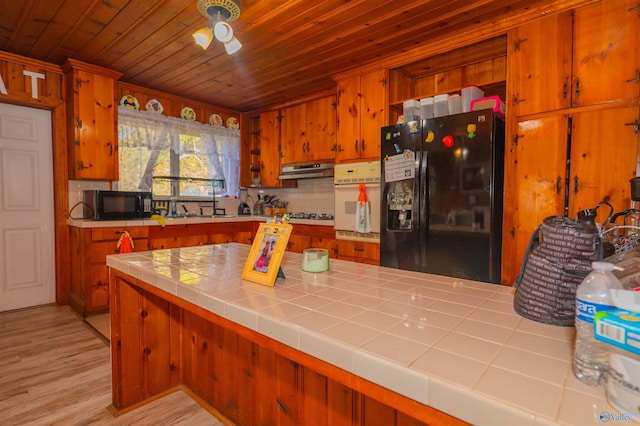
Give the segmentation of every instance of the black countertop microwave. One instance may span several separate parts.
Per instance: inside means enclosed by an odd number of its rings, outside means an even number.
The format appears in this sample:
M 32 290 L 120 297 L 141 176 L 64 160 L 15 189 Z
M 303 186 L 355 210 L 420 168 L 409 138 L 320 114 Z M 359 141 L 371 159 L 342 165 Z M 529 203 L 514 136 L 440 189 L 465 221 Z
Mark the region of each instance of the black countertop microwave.
M 146 192 L 114 191 L 102 190 L 83 190 L 84 212 L 84 217 L 96 220 L 122 220 L 148 218 L 152 216 L 152 192 Z

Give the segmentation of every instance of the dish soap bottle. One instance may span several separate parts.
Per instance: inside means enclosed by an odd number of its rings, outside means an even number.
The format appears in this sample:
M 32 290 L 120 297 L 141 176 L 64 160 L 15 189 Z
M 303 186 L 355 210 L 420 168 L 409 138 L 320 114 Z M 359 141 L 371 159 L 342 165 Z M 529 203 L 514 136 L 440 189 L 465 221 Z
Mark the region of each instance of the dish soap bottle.
M 597 312 L 614 309 L 613 303 L 609 295 L 609 289 L 623 289 L 622 285 L 611 271 L 623 269 L 608 262 L 592 262 L 592 271 L 576 289 L 576 316 L 575 320 L 576 332 L 576 338 L 573 365 L 573 373 L 579 380 L 588 385 L 593 386 L 603 383 L 608 366 L 608 344 L 594 339 L 594 317 Z

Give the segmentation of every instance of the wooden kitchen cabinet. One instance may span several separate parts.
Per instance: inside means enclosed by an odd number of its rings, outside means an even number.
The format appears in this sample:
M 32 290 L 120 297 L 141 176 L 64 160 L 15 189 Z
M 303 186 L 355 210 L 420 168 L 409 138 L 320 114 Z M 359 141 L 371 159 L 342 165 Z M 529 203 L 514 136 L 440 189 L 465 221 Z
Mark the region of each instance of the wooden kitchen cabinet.
M 376 265 L 380 265 L 380 243 L 375 243 L 358 241 L 344 240 L 336 240 L 337 252 L 337 258 L 345 260 Z
M 301 224 L 294 224 L 292 232 L 288 242 L 286 250 L 294 252 L 301 253 L 308 248 L 324 248 L 328 250 L 330 258 L 337 258 L 335 232 L 332 226 L 313 225 Z
M 636 1 L 603 0 L 574 10 L 532 21 L 509 32 L 507 91 L 510 95 L 508 100 L 505 169 L 502 283 L 512 285 L 519 273 L 525 249 L 532 233 L 546 216 L 563 215 L 575 218 L 579 210 L 595 207 L 599 201 L 609 201 L 617 212 L 631 207 L 629 178 L 635 176 L 638 140 L 637 127 L 640 120 L 640 53 L 636 47 L 640 38 L 640 20 Z
M 123 231 L 129 231 L 134 243 L 134 251 L 142 251 L 147 250 L 148 227 L 129 227 L 83 228 L 71 227 L 71 259 L 70 306 L 82 315 L 103 311 L 109 308 L 109 286 L 108 269 L 106 265 L 106 255 L 118 253 L 117 243 Z
M 336 123 L 335 96 L 330 96 L 281 109 L 281 148 L 282 152 L 281 163 L 286 164 L 334 160 L 336 147 Z
M 193 246 L 197 246 L 235 242 L 251 243 L 257 229 L 255 222 L 226 222 L 224 223 L 201 223 L 195 224 L 173 225 L 163 227 L 157 226 L 149 227 L 149 249 L 154 250 Z
M 510 72 L 508 80 L 511 90 L 509 105 L 515 115 L 519 116 L 574 107 L 593 105 L 638 98 L 640 91 L 640 52 L 637 46 L 640 42 L 640 22 L 637 0 L 604 0 L 577 9 L 536 20 L 512 30 L 509 34 L 509 54 Z
M 240 165 L 240 187 L 252 187 L 254 178 L 260 177 L 260 156 L 261 152 L 260 147 L 260 115 L 252 116 L 248 114 L 243 114 L 243 121 L 244 125 L 241 128 Z
M 341 78 L 337 82 L 337 112 L 338 122 L 337 131 L 340 136 L 337 145 L 335 158 L 337 163 L 355 160 L 376 160 L 380 158 L 380 128 L 386 125 L 388 102 L 388 70 L 381 70 L 365 74 Z
M 167 293 L 160 297 L 154 287 L 114 270 L 112 281 L 111 301 L 114 308 L 111 313 L 112 335 L 112 400 L 114 410 L 123 412 L 137 404 L 144 404 L 158 395 L 180 386 L 192 392 L 236 425 L 295 425 L 306 424 L 329 425 L 362 425 L 381 424 L 399 426 L 444 425 L 461 425 L 465 423 L 442 412 L 416 402 L 230 321 Z
M 637 149 L 639 138 L 634 125 L 640 118 L 640 109 L 636 106 L 620 106 L 616 108 L 576 111 L 572 114 L 551 114 L 517 123 L 516 135 L 506 155 L 506 160 L 511 166 L 506 170 L 513 170 L 514 175 L 506 174 L 505 181 L 513 182 L 511 191 L 505 191 L 503 246 L 503 282 L 511 285 L 517 276 L 525 250 L 531 235 L 544 218 L 553 215 L 566 215 L 576 219 L 578 211 L 594 207 L 601 201 L 608 201 L 618 212 L 628 208 L 631 204 L 629 179 L 635 176 Z M 597 221 L 601 224 L 608 212 L 601 210 L 605 216 L 598 216 Z
M 67 120 L 69 164 L 69 179 L 107 180 L 112 181 L 118 180 L 118 160 L 117 111 L 116 86 L 120 73 L 70 59 L 64 65 L 67 95 Z
M 228 222 L 222 223 L 195 224 L 160 226 L 110 227 L 82 228 L 70 227 L 71 239 L 71 260 L 70 306 L 82 315 L 105 311 L 109 308 L 109 284 L 108 269 L 106 265 L 106 255 L 119 253 L 116 246 L 122 232 L 129 231 L 134 243 L 134 251 L 138 251 L 237 242 L 251 244 L 258 227 L 256 222 Z
M 571 129 L 570 172 L 568 186 L 569 193 L 568 213 L 570 217 L 576 217 L 579 211 L 594 207 L 599 201 L 607 200 L 618 212 L 631 207 L 630 185 L 629 180 L 636 175 L 637 146 L 640 139 L 638 133 L 638 126 L 640 122 L 640 106 L 609 108 L 603 110 L 587 111 L 572 114 Z M 597 221 L 602 222 L 605 209 Z
M 261 186 L 266 187 L 276 187 L 281 186 L 281 182 L 278 178 L 280 171 L 281 164 L 280 159 L 281 152 L 280 139 L 280 113 L 278 110 L 265 112 L 260 114 L 260 162 L 259 166 L 260 172 Z

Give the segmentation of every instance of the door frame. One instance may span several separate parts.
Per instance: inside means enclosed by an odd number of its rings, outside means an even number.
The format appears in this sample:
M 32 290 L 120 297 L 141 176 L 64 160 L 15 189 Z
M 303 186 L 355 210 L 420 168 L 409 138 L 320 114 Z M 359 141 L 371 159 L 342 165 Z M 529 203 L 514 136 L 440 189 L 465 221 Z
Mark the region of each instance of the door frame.
M 64 255 L 70 246 L 70 238 L 66 221 L 68 206 L 68 163 L 66 133 L 66 104 L 64 100 L 59 101 L 43 98 L 36 99 L 28 98 L 18 100 L 0 96 L 0 102 L 24 107 L 47 110 L 51 112 L 52 138 L 54 208 L 55 286 L 55 299 L 57 305 L 67 305 L 69 300 L 70 282 L 70 271 L 71 265 L 64 261 L 69 257 Z

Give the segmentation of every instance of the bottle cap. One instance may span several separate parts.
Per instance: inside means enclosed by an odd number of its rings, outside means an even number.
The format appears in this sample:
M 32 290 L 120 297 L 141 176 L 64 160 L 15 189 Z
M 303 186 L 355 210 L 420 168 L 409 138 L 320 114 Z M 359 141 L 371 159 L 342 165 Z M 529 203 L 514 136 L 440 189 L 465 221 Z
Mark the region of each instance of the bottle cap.
M 625 269 L 623 268 L 608 262 L 595 261 L 593 262 L 592 263 L 592 268 L 593 270 L 604 271 L 611 271 L 616 270 L 621 271 Z

